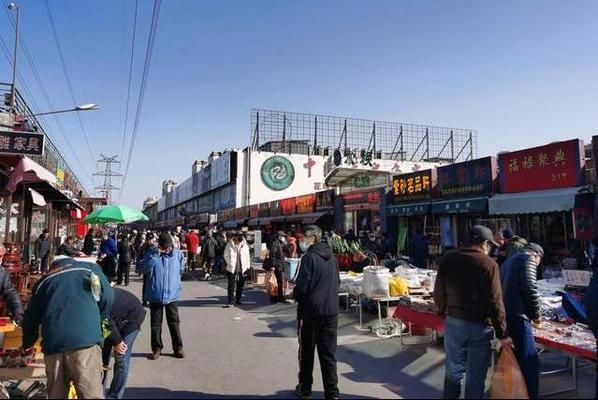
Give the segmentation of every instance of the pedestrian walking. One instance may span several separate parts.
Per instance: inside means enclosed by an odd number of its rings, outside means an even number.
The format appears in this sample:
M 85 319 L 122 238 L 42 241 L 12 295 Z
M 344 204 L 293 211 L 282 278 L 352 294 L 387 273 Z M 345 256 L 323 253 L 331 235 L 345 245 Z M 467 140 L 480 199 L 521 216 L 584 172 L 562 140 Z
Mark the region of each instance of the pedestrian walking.
M 29 349 L 37 342 L 41 325 L 42 348 L 46 370 L 48 393 L 49 399 L 66 399 L 71 381 L 79 397 L 85 399 L 104 398 L 102 379 L 102 348 L 103 339 L 101 326 L 103 319 L 108 319 L 113 300 L 113 290 L 105 276 L 97 264 L 83 261 L 78 261 L 68 257 L 59 257 L 50 266 L 50 271 L 34 286 L 31 298 L 23 319 L 23 348 Z
M 251 258 L 250 257 L 249 246 L 244 237 L 240 234 L 235 234 L 230 242 L 228 243 L 224 252 L 224 257 L 226 264 L 226 273 L 228 280 L 228 306 L 232 305 L 234 300 L 237 305 L 241 305 L 242 294 L 247 273 L 250 267 Z M 235 292 L 235 285 L 236 287 L 236 295 Z
M 293 298 L 298 302 L 297 311 L 299 350 L 299 380 L 296 390 L 296 395 L 301 398 L 309 398 L 312 392 L 314 357 L 314 352 L 317 347 L 326 399 L 336 399 L 339 395 L 336 356 L 339 307 L 338 302 L 338 294 L 340 282 L 338 266 L 336 260 L 328 244 L 322 242 L 322 232 L 319 227 L 313 225 L 306 227 L 302 241 L 307 250 L 301 261 L 293 292 Z
M 85 255 L 89 256 L 93 255 L 92 254 L 95 250 L 95 246 L 93 234 L 94 232 L 92 228 L 90 228 L 85 236 L 82 250 Z
M 100 260 L 104 273 L 110 282 L 116 280 L 117 275 L 116 271 L 117 267 L 117 263 L 118 251 L 117 244 L 113 234 L 104 234 L 102 242 L 101 242 L 99 251 L 100 255 Z
M 180 329 L 180 322 L 177 302 L 181 292 L 181 276 L 184 270 L 182 253 L 173 247 L 172 239 L 169 233 L 165 231 L 158 239 L 158 253 L 147 253 L 140 268 L 149 277 L 145 289 L 145 296 L 150 308 L 151 342 L 152 353 L 148 358 L 156 361 L 160 356 L 163 348 L 162 335 L 162 324 L 164 310 L 166 314 L 166 318 L 171 338 L 175 358 L 184 358 L 183 345 Z
M 532 323 L 540 325 L 540 298 L 537 286 L 537 269 L 541 262 L 544 254 L 542 247 L 535 243 L 529 243 L 522 251 L 507 259 L 501 267 L 500 272 L 504 304 L 506 313 L 507 329 L 508 334 L 513 340 L 515 354 L 526 383 L 529 399 L 538 399 L 539 373 L 539 359 L 533 334 Z
M 48 237 L 48 233 L 44 231 L 38 238 L 35 244 L 34 255 L 36 259 L 40 261 L 40 272 L 45 273 L 48 267 L 48 262 L 50 254 L 51 245 L 50 241 Z
M 493 337 L 492 324 L 495 333 L 504 345 L 511 345 L 511 340 L 507 338 L 506 323 L 498 265 L 489 255 L 496 244 L 493 239 L 492 231 L 487 227 L 476 225 L 471 228 L 469 245 L 447 253 L 443 257 L 440 262 L 434 292 L 434 299 L 439 314 L 445 318 L 445 332 L 444 345 L 446 356 L 446 364 L 444 384 L 444 398 L 459 398 L 464 372 L 467 376 L 465 388 L 465 398 L 483 398 L 485 382 L 491 356 L 491 341 Z
M 132 247 L 125 233 L 120 233 L 120 239 L 117 246 L 118 250 L 118 259 L 117 280 L 117 284 L 120 285 L 124 282 L 125 286 L 128 286 L 129 284 L 130 267 L 132 258 Z
M 186 242 L 188 254 L 188 263 L 192 271 L 194 271 L 199 262 L 199 249 L 200 241 L 199 237 L 194 230 L 191 230 L 186 237 Z
M 134 343 L 140 331 L 143 322 L 145 318 L 146 312 L 141 303 L 136 296 L 129 292 L 119 288 L 114 288 L 114 299 L 110 314 L 110 334 L 106 339 L 104 343 L 103 354 L 103 362 L 104 368 L 107 372 L 109 366 L 112 353 L 114 353 L 115 358 L 112 381 L 106 393 L 106 399 L 122 399 L 125 391 L 128 375 L 131 357 Z M 105 373 L 104 382 L 106 377 Z
M 212 274 L 216 256 L 218 249 L 218 243 L 213 237 L 212 231 L 208 231 L 206 234 L 206 238 L 202 241 L 203 262 L 203 266 L 205 273 L 205 279 L 209 280 Z
M 136 268 L 138 269 L 139 273 L 143 275 L 142 294 L 142 303 L 145 307 L 149 305 L 146 298 L 147 274 L 143 273 L 143 263 L 146 258 L 149 254 L 155 254 L 159 252 L 155 243 L 155 237 L 153 233 L 149 232 L 145 237 L 145 241 L 138 251 L 138 258 L 136 264 Z
M 278 231 L 272 240 L 270 248 L 270 253 L 269 255 L 278 285 L 278 293 L 277 297 L 271 297 L 271 302 L 286 302 L 284 297 L 283 278 L 282 274 L 285 260 L 285 248 L 287 244 L 287 235 L 282 231 Z

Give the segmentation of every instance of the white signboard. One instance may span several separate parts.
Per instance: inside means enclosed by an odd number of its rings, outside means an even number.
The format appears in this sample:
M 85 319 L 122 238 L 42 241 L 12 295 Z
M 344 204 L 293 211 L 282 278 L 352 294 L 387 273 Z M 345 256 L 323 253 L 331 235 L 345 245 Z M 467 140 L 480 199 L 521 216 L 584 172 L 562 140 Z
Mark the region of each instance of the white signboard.
M 304 195 L 329 189 L 324 182 L 324 167 L 327 157 L 322 156 L 265 152 L 252 151 L 249 156 L 251 165 L 248 191 L 249 205 Z
M 225 152 L 225 153 L 211 163 L 211 190 L 227 184 L 230 182 L 230 163 L 231 157 L 229 152 Z

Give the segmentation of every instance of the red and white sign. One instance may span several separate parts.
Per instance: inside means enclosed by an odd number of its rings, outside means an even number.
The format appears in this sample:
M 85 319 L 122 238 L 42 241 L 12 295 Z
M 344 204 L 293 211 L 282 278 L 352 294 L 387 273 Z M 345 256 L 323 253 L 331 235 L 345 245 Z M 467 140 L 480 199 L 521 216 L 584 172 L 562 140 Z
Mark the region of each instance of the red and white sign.
M 508 153 L 499 154 L 498 161 L 500 170 L 499 172 L 500 192 L 505 193 L 552 189 L 584 185 L 582 171 L 584 160 L 583 143 L 578 139 L 568 141 L 557 142 L 542 146 Z

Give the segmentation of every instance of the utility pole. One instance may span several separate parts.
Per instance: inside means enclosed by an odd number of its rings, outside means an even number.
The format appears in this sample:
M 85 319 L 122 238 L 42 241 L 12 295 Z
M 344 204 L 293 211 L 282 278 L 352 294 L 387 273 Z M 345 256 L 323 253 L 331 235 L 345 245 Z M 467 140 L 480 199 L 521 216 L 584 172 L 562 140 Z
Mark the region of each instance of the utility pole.
M 107 199 L 107 203 L 110 204 L 112 197 L 112 191 L 120 189 L 117 187 L 112 185 L 112 177 L 120 177 L 123 175 L 113 170 L 113 165 L 120 164 L 120 161 L 117 160 L 118 156 L 116 155 L 108 157 L 100 153 L 100 158 L 97 162 L 101 164 L 105 164 L 104 170 L 92 175 L 97 176 L 103 176 L 104 178 L 103 184 L 95 188 L 95 189 L 100 191 L 102 193 L 103 197 Z

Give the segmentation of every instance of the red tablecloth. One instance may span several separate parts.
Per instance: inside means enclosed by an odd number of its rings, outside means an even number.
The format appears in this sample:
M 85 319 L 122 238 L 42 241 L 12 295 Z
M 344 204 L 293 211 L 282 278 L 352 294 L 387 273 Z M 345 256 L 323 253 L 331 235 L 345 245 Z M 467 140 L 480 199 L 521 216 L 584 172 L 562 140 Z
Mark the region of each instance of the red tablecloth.
M 404 322 L 409 322 L 413 324 L 421 326 L 432 329 L 440 333 L 444 332 L 444 321 L 441 317 L 436 314 L 418 311 L 413 309 L 409 307 L 398 305 L 394 313 L 393 317 L 400 320 Z
M 438 315 L 426 312 L 418 311 L 406 306 L 398 305 L 394 313 L 393 317 L 402 321 L 432 329 L 440 333 L 444 332 L 444 320 Z M 596 353 L 590 350 L 578 347 L 565 343 L 555 341 L 541 335 L 535 334 L 534 336 L 535 342 L 549 349 L 565 353 L 577 357 L 587 359 L 593 361 L 597 361 Z

